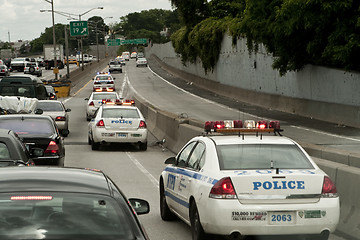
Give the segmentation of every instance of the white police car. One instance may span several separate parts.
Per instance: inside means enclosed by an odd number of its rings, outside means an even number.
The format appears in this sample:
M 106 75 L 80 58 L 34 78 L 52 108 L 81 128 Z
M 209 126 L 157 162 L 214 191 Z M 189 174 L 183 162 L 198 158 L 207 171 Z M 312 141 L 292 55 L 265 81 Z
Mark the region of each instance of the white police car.
M 340 210 L 338 197 L 335 186 L 327 175 L 322 171 L 305 151 L 294 141 L 289 138 L 263 132 L 277 132 L 279 128 L 279 122 L 272 122 L 269 129 L 267 123 L 263 121 L 257 127 L 266 129 L 243 129 L 241 121 L 206 122 L 206 131 L 212 131 L 235 132 L 231 135 L 209 134 L 202 136 L 195 137 L 188 142 L 175 157 L 171 157 L 165 161 L 166 166 L 160 177 L 160 210 L 162 219 L 166 221 L 172 219 L 177 216 L 191 226 L 193 240 L 207 239 L 207 234 L 225 235 L 235 239 L 248 235 L 300 235 L 310 239 L 328 239 L 330 233 L 334 231 L 339 221 Z M 227 128 L 228 125 L 239 125 L 237 129 Z M 256 124 L 247 122 L 247 126 Z
M 115 81 L 114 83 L 115 78 L 110 75 L 110 73 L 98 73 L 95 77 L 93 81 L 93 91 L 96 92 L 102 92 L 104 91 L 111 92 L 115 91 Z
M 89 98 L 85 98 L 88 102 L 87 101 L 86 113 L 86 117 L 87 121 L 90 121 L 95 112 L 101 105 L 106 104 L 114 104 L 122 102 L 117 92 L 92 92 Z
M 133 143 L 138 144 L 139 148 L 144 151 L 147 150 L 147 126 L 144 118 L 139 109 L 133 105 L 130 101 L 125 101 L 120 105 L 103 105 L 99 107 L 95 113 L 95 117 L 88 123 L 88 143 L 92 146 L 92 150 L 98 150 L 100 145 L 100 144 L 113 143 Z

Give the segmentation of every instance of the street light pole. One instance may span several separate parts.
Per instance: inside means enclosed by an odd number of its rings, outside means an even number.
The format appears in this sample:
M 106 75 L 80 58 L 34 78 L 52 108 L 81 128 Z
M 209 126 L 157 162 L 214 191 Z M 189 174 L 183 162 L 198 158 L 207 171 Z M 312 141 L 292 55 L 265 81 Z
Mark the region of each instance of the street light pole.
M 54 7 L 53 0 L 44 0 L 47 2 L 51 4 L 52 19 L 53 35 L 53 39 L 54 55 L 54 67 L 53 71 L 55 75 L 55 80 L 59 79 L 58 78 L 58 70 L 57 65 L 56 48 L 56 41 L 55 28 L 54 11 Z

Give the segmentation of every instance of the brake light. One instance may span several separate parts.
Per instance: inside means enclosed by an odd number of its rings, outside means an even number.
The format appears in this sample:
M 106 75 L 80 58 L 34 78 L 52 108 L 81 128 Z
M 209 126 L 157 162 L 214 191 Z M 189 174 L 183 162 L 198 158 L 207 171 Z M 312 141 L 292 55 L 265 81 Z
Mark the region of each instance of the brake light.
M 329 177 L 325 176 L 324 177 L 324 178 L 322 190 L 322 197 L 327 198 L 337 197 L 337 192 L 335 184 L 333 183 Z
M 52 200 L 53 197 L 51 196 L 12 196 L 11 195 L 10 200 Z
M 66 117 L 62 116 L 57 116 L 55 119 L 55 121 L 66 121 Z
M 223 199 L 236 199 L 237 197 L 231 180 L 230 177 L 224 177 L 217 182 L 215 183 L 210 192 L 209 196 L 210 198 Z
M 89 106 L 94 106 L 94 102 L 92 100 L 89 104 Z
M 99 121 L 98 122 L 96 125 L 98 127 L 105 127 L 104 121 L 102 119 Z
M 56 142 L 54 141 L 50 141 L 50 142 L 46 150 L 45 149 L 45 153 L 50 154 L 48 153 L 52 154 L 56 154 L 59 153 L 59 148 Z
M 145 121 L 141 120 L 139 124 L 139 128 L 146 128 L 147 127 Z
M 261 120 L 262 121 L 258 121 L 256 125 L 256 128 L 263 129 L 267 128 L 268 124 L 267 121 Z

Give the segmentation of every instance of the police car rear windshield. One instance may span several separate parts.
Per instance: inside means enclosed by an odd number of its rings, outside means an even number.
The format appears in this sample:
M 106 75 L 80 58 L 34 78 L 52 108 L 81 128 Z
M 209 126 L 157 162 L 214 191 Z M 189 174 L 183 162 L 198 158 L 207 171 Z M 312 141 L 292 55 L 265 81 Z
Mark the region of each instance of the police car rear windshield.
M 140 118 L 140 117 L 136 109 L 117 108 L 116 108 L 112 108 L 108 109 L 103 109 L 102 116 L 104 118 Z
M 96 76 L 95 80 L 112 80 L 112 77 L 108 75 L 104 75 L 100 76 Z
M 97 100 L 108 99 L 117 99 L 117 98 L 116 94 L 94 94 L 93 96 L 93 100 Z
M 285 169 L 314 169 L 313 165 L 309 161 L 302 151 L 295 145 L 266 144 L 233 144 L 231 145 L 218 145 L 217 148 L 219 162 L 221 170 L 241 170 L 270 169 L 274 168 Z

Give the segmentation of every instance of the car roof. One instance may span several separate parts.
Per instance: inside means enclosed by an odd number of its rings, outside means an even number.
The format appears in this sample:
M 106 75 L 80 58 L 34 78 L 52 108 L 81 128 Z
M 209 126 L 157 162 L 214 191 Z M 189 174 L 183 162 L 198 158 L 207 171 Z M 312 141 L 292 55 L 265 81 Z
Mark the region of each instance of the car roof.
M 266 135 L 268 134 L 261 135 L 259 134 L 258 136 L 254 135 L 242 135 L 228 135 L 214 136 L 210 135 L 209 137 L 218 145 L 242 144 L 277 144 L 290 145 L 294 145 L 295 143 L 294 141 L 286 137 L 282 136 Z
M 0 119 L 16 119 L 20 118 L 27 119 L 47 119 L 52 121 L 52 119 L 51 117 L 46 115 L 32 114 L 10 114 L 6 115 L 0 115 Z
M 27 74 L 23 76 L 18 75 L 3 77 L 1 81 L 0 80 L 0 85 L 1 83 L 8 84 L 13 82 L 18 83 L 16 82 L 21 82 L 23 84 L 29 84 L 38 83 L 43 84 L 43 82 L 38 78 L 32 75 L 29 75 Z
M 110 195 L 110 190 L 108 179 L 101 171 L 98 171 L 86 169 L 70 168 L 62 167 L 64 168 L 50 167 L 30 167 L 26 168 L 12 167 L 0 168 L 0 192 L 18 192 L 23 191 L 27 192 L 30 191 L 34 192 L 36 191 L 41 192 L 45 191 L 66 192 L 89 193 Z

